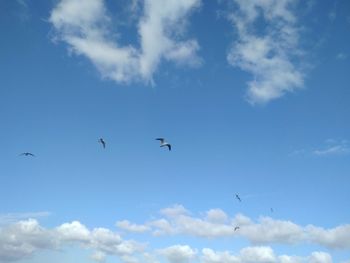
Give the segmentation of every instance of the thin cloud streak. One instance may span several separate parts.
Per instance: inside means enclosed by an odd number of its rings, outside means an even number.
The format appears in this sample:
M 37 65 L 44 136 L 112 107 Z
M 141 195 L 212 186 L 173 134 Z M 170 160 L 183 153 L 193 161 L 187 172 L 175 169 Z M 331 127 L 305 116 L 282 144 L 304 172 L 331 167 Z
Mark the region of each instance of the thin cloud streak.
M 36 219 L 44 217 L 47 217 L 51 215 L 51 213 L 46 211 L 42 211 L 40 212 L 36 212 L 18 213 L 12 213 L 0 214 L 0 226 L 3 225 L 5 225 L 16 222 L 20 220 L 27 219 Z

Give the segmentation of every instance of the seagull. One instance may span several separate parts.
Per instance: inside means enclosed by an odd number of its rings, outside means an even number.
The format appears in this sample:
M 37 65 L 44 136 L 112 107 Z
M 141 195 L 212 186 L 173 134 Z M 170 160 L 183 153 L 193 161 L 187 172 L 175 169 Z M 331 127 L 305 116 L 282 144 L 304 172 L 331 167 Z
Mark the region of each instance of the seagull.
M 241 199 L 238 194 L 235 195 L 236 199 L 238 199 L 240 203 L 241 201 Z
M 106 146 L 106 144 L 104 140 L 102 139 L 104 138 L 101 138 L 97 141 L 102 144 L 103 148 L 107 147 Z
M 170 152 L 171 150 L 171 145 L 167 142 L 166 142 L 164 138 L 157 138 L 155 139 L 160 141 L 160 147 L 162 147 L 167 146 Z
M 29 152 L 23 152 L 25 153 L 21 153 L 20 156 L 30 156 L 35 157 L 35 155 Z
M 234 231 L 236 231 L 240 229 L 239 225 L 238 227 L 237 225 L 234 229 Z

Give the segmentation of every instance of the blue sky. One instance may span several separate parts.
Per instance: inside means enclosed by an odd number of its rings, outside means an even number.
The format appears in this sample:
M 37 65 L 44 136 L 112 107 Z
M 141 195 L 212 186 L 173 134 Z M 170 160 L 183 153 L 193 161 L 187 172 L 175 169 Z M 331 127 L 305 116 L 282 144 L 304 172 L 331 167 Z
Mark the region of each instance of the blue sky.
M 181 262 L 225 263 L 240 262 L 350 262 L 350 214 L 349 210 L 350 134 L 349 78 L 350 50 L 350 3 L 344 0 L 330 1 L 223 0 L 219 1 L 193 0 L 144 0 L 125 1 L 90 0 L 82 2 L 75 0 L 32 1 L 28 0 L 0 1 L 0 60 L 1 76 L 0 95 L 1 144 L 0 160 L 0 262 L 36 263 L 41 262 Z M 164 137 L 172 146 L 172 151 L 159 147 L 158 137 Z M 107 142 L 106 150 L 97 141 L 102 137 Z M 24 152 L 33 152 L 35 157 L 18 156 Z M 235 199 L 234 194 L 239 194 L 243 202 Z

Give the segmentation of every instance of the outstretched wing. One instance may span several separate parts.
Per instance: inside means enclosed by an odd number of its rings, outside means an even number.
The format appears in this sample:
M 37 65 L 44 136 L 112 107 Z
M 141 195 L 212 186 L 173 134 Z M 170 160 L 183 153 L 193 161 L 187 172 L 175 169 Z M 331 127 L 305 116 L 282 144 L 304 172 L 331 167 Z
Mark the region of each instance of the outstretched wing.
M 168 147 L 169 151 L 171 151 L 171 145 L 169 144 L 165 145 Z
M 165 139 L 163 138 L 157 138 L 155 139 L 160 141 L 160 143 L 164 143 Z

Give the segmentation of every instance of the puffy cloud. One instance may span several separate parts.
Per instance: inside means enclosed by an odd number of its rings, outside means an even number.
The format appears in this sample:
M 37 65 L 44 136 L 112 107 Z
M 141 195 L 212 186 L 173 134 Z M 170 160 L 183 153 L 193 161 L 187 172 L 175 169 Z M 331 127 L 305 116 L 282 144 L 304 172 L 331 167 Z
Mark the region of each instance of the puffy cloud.
M 106 228 L 97 228 L 89 229 L 78 221 L 63 224 L 57 227 L 50 229 L 43 228 L 36 219 L 27 219 L 29 220 L 20 221 L 0 228 L 0 262 L 9 262 L 21 260 L 33 256 L 36 252 L 44 250 L 55 250 L 76 244 L 78 248 L 92 250 L 93 254 L 89 257 L 98 262 L 104 262 L 107 255 L 116 256 L 123 262 L 129 263 L 146 262 L 155 263 L 162 262 L 162 257 L 171 263 L 182 263 L 195 261 L 206 263 L 282 263 L 310 263 L 317 262 L 328 263 L 332 262 L 332 258 L 330 254 L 320 251 L 313 252 L 308 256 L 282 255 L 276 255 L 272 248 L 268 246 L 252 246 L 243 248 L 236 252 L 224 251 L 216 251 L 211 248 L 205 248 L 198 250 L 187 245 L 174 245 L 158 249 L 150 248 L 139 242 L 130 240 L 125 240 L 118 234 Z M 349 245 L 350 228 L 348 224 L 327 230 L 311 226 L 304 227 L 304 241 L 325 246 L 331 248 L 338 248 L 349 249 Z M 252 224 L 256 224 L 251 220 L 239 214 L 233 221 L 245 223 L 242 229 Z M 206 219 L 208 214 L 215 215 L 219 214 L 224 215 L 224 212 L 217 209 L 212 209 L 205 214 Z M 264 224 L 265 220 L 261 220 L 259 224 Z M 180 218 L 184 214 L 177 214 Z M 269 226 L 273 227 L 269 221 Z M 257 228 L 257 232 L 262 231 Z
M 171 0 L 167 1 L 157 0 L 144 0 L 144 13 L 138 22 L 138 33 L 140 41 L 140 49 L 130 45 L 121 45 L 117 39 L 111 37 L 113 34 L 111 20 L 107 13 L 104 0 L 61 0 L 51 12 L 50 20 L 56 31 L 56 39 L 66 42 L 73 53 L 87 57 L 97 68 L 103 77 L 119 82 L 127 82 L 138 80 L 153 82 L 153 76 L 162 59 L 180 64 L 199 65 L 201 61 L 196 54 L 199 49 L 197 41 L 193 39 L 185 40 L 183 32 L 185 31 L 186 21 L 192 10 L 196 9 L 200 4 L 200 0 Z M 140 5 L 134 1 L 131 9 L 133 10 Z
M 106 254 L 100 251 L 98 251 L 94 252 L 91 256 L 91 259 L 98 262 L 105 262 L 106 256 Z
M 247 100 L 252 103 L 265 103 L 282 96 L 287 92 L 291 92 L 298 88 L 302 87 L 304 77 L 301 71 L 298 69 L 294 59 L 300 52 L 298 45 L 298 39 L 299 35 L 296 23 L 297 19 L 292 10 L 292 5 L 297 2 L 294 0 L 257 0 L 253 1 L 233 0 L 237 7 L 229 17 L 236 28 L 238 38 L 232 46 L 228 54 L 227 59 L 230 64 L 250 73 L 253 75 L 255 80 L 248 82 Z M 264 19 L 265 28 L 262 30 L 256 28 L 256 23 L 259 18 Z
M 187 245 L 175 245 L 162 249 L 158 250 L 158 253 L 166 257 L 169 262 L 172 263 L 183 263 L 188 262 L 191 260 L 196 256 L 197 252 Z
M 46 249 L 57 249 L 62 246 L 72 244 L 76 244 L 86 249 L 91 249 L 96 251 L 91 257 L 95 260 L 100 262 L 104 260 L 106 254 L 119 256 L 121 258 L 130 257 L 134 254 L 141 253 L 144 249 L 146 245 L 130 240 L 124 240 L 117 234 L 108 229 L 102 228 L 97 228 L 90 230 L 78 221 L 74 221 L 70 223 L 65 223 L 53 229 L 46 229 L 39 225 L 38 221 L 34 219 L 30 219 L 21 221 L 0 228 L 0 262 L 8 262 L 22 259 L 33 255 L 36 251 Z
M 83 225 L 79 222 L 78 221 L 74 221 L 70 223 L 65 223 L 58 227 L 57 228 L 56 230 L 60 238 L 65 241 L 89 241 L 90 235 L 90 231 Z
M 226 213 L 223 210 L 219 209 L 212 209 L 206 212 L 206 218 L 209 222 L 218 223 L 224 223 L 228 221 L 228 217 Z
M 306 227 L 306 231 L 308 234 L 308 238 L 311 242 L 316 243 L 329 248 L 344 249 L 350 249 L 350 226 L 348 223 L 347 225 L 343 225 L 330 229 L 325 229 L 323 228 L 310 225 L 310 226 Z
M 227 251 L 221 252 L 217 252 L 209 248 L 206 248 L 202 249 L 202 256 L 201 258 L 203 263 L 239 263 L 241 262 L 239 258 L 239 257 L 232 255 Z
M 331 257 L 328 253 L 322 252 L 313 252 L 309 258 L 308 261 L 310 263 L 331 263 L 333 262 Z
M 302 240 L 304 236 L 303 228 L 289 221 L 276 220 L 269 217 L 264 217 L 260 218 L 259 223 L 254 223 L 247 218 L 245 224 L 239 216 L 239 220 L 234 220 L 237 222 L 236 224 L 241 226 L 240 231 L 240 235 L 245 237 L 249 239 L 253 243 L 263 244 L 268 243 L 295 243 Z
M 28 219 L 30 220 L 20 221 L 11 225 L 7 227 L 0 228 L 0 262 L 7 262 L 19 260 L 30 256 L 34 253 L 39 250 L 48 249 L 54 249 L 57 244 L 55 239 L 51 232 L 46 230 L 40 226 L 37 220 L 33 219 Z
M 243 260 L 244 262 L 251 263 L 259 263 L 257 262 L 266 263 L 271 263 L 276 262 L 276 258 L 273 251 L 270 247 L 247 247 L 249 248 L 245 248 L 240 251 L 240 256 Z

